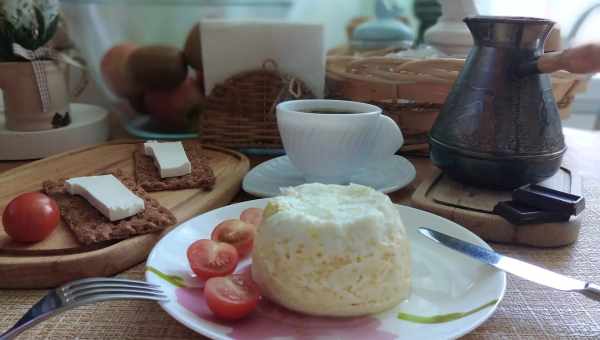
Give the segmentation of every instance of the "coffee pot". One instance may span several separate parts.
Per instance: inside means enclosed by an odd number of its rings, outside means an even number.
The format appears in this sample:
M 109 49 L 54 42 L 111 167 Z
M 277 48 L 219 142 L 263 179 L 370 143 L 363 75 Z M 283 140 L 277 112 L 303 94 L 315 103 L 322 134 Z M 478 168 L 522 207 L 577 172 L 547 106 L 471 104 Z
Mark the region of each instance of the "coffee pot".
M 566 150 L 558 108 L 553 94 L 551 80 L 547 73 L 564 70 L 574 73 L 591 73 L 600 71 L 600 44 L 589 44 L 558 52 L 544 54 L 544 43 L 555 23 L 547 19 L 516 17 L 474 16 L 463 19 L 473 36 L 474 46 L 469 53 L 464 66 L 452 88 L 429 135 L 431 161 L 451 177 L 461 182 L 487 187 L 502 189 L 514 188 L 525 184 L 538 182 L 556 173 Z

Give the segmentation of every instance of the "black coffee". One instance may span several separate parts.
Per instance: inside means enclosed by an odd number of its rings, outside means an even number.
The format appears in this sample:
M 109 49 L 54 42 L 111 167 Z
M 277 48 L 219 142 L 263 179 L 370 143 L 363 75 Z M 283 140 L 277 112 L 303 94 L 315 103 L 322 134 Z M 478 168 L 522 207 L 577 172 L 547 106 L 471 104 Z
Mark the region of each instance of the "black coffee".
M 361 111 L 348 110 L 344 110 L 333 108 L 315 108 L 313 109 L 309 109 L 299 110 L 299 111 L 307 113 L 311 113 L 330 114 L 346 114 L 361 113 Z

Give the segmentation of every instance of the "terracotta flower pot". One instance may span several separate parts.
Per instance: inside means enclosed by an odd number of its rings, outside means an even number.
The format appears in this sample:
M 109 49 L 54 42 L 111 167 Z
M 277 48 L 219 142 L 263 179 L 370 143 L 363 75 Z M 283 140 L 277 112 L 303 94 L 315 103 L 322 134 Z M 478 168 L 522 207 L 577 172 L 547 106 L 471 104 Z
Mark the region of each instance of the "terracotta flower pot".
M 64 125 L 64 119 L 69 111 L 70 96 L 66 76 L 66 64 L 58 64 L 51 61 L 41 61 L 46 71 L 48 94 L 50 104 L 48 109 L 44 112 L 34 72 L 31 62 L 0 62 L 0 87 L 3 92 L 7 129 L 19 131 L 35 131 L 56 128 Z

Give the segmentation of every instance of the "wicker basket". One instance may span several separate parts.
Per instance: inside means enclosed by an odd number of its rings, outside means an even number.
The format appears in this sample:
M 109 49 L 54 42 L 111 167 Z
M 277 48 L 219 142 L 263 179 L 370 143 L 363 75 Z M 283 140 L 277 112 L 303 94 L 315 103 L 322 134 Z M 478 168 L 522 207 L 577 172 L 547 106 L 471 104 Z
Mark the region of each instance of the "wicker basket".
M 293 99 L 314 98 L 313 94 L 303 82 L 297 78 L 279 73 L 274 61 L 266 61 L 262 68 L 241 73 L 228 79 L 222 84 L 217 85 L 206 99 L 205 110 L 201 113 L 199 132 L 202 142 L 231 148 L 244 149 L 256 148 L 265 149 L 278 149 L 283 148 L 277 125 L 275 111 L 276 105 L 280 102 Z
M 370 52 L 369 56 L 343 55 L 345 50 L 341 48 L 330 51 L 327 61 L 327 97 L 367 102 L 381 107 L 387 115 L 396 121 L 403 131 L 406 141 L 401 151 L 414 151 L 427 152 L 427 135 L 436 118 L 453 84 L 464 64 L 464 59 L 404 59 L 377 55 L 378 51 Z M 569 109 L 575 94 L 585 88 L 586 82 L 584 78 L 565 72 L 552 73 L 553 90 L 563 119 L 569 116 Z M 389 53 L 389 51 L 380 51 L 379 53 Z

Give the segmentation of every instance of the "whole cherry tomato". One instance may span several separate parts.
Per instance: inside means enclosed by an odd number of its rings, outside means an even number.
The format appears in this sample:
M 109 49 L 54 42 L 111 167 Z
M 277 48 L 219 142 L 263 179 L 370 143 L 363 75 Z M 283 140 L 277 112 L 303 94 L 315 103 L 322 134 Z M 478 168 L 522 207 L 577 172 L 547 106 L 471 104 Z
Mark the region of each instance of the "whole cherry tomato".
M 30 192 L 19 195 L 9 203 L 4 211 L 2 220 L 6 233 L 14 240 L 20 242 L 37 242 L 46 238 L 55 229 L 59 222 L 60 218 L 60 213 L 58 205 L 53 199 L 42 193 L 38 192 Z
M 235 247 L 240 258 L 242 258 L 251 252 L 253 247 L 253 243 L 256 231 L 256 228 L 253 224 L 247 223 L 237 219 L 229 219 L 231 220 L 226 220 L 217 225 L 210 235 L 212 240 L 230 244 Z

